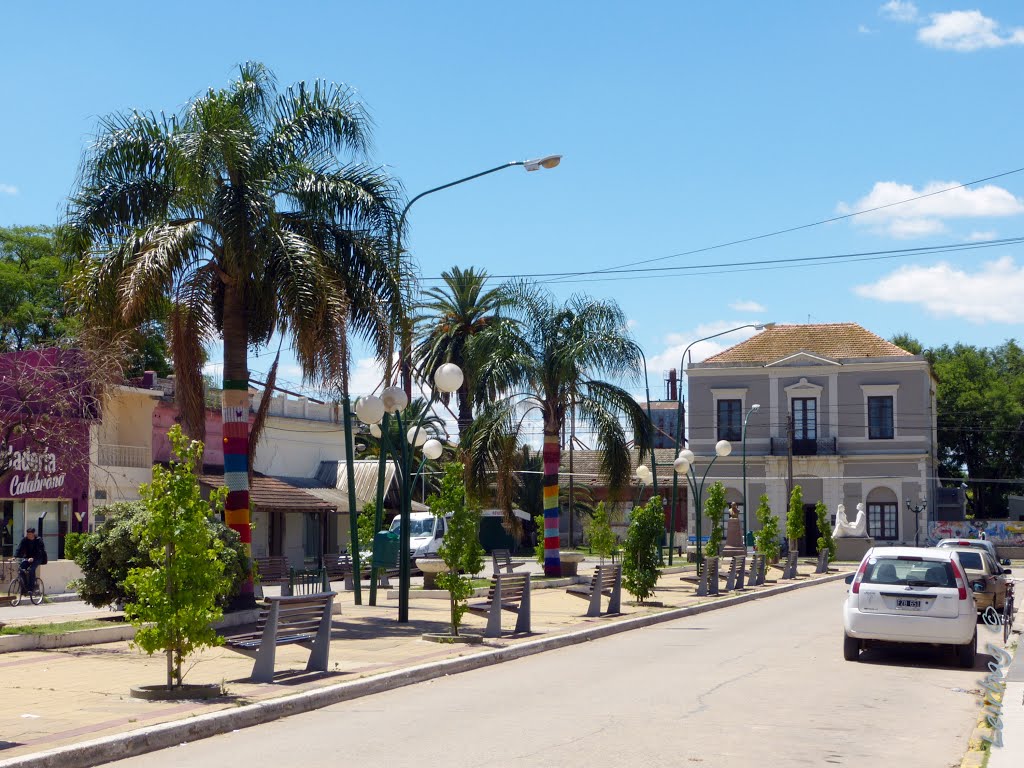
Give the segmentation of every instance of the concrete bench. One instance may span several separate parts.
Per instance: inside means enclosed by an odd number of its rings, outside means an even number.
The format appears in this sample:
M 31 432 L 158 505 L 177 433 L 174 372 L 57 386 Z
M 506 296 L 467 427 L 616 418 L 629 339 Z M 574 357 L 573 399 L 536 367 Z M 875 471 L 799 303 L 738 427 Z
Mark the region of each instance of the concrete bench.
M 525 565 L 525 563 L 513 563 L 510 550 L 506 549 L 496 549 L 491 552 L 493 570 L 493 574 L 504 573 L 513 573 L 514 569 Z
M 609 597 L 609 603 L 606 615 L 621 612 L 621 598 L 622 564 L 605 564 L 597 566 L 588 584 L 572 586 L 566 589 L 568 594 L 588 600 L 590 604 L 586 616 L 591 617 L 601 616 L 601 599 L 602 595 Z
M 233 635 L 225 638 L 225 647 L 256 659 L 251 677 L 256 682 L 273 682 L 277 645 L 298 644 L 311 650 L 305 671 L 327 671 L 334 592 L 304 596 L 266 597 L 268 606 L 260 611 L 256 632 Z
M 509 611 L 517 614 L 515 633 L 530 633 L 530 604 L 531 582 L 529 573 L 507 573 L 494 575 L 491 579 L 491 585 L 486 600 L 468 605 L 467 610 L 472 613 L 486 617 L 488 622 L 483 637 L 493 638 L 501 636 L 501 611 Z
M 719 558 L 716 556 L 704 557 L 703 561 L 699 566 L 697 576 L 685 576 L 681 577 L 681 581 L 693 583 L 697 584 L 696 596 L 702 596 L 715 595 L 719 594 Z

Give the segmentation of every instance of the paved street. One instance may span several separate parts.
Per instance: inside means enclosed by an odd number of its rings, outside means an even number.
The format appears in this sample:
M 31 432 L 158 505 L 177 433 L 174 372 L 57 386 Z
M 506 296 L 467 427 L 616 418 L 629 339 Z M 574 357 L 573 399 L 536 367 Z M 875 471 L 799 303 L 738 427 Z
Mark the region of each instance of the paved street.
M 989 657 L 980 655 L 975 671 L 954 668 L 951 657 L 939 651 L 873 650 L 858 665 L 842 661 L 840 607 L 846 586 L 838 582 L 677 621 L 329 707 L 319 711 L 117 763 L 127 768 L 188 765 L 192 768 L 236 764 L 296 766 L 345 763 L 403 768 L 441 766 L 567 766 L 698 765 L 709 768 L 764 765 L 768 759 L 785 766 L 814 765 L 939 767 L 959 765 L 977 714 L 977 682 Z

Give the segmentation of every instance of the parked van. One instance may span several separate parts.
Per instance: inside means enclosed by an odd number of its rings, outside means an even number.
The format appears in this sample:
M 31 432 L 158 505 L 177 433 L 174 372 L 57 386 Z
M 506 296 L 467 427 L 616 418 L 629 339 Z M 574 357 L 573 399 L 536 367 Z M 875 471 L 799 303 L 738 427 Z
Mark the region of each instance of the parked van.
M 429 512 L 410 512 L 410 549 L 413 558 L 436 556 L 447 529 L 447 521 Z M 400 534 L 401 521 L 400 516 L 396 516 L 392 522 L 389 531 L 396 534 Z

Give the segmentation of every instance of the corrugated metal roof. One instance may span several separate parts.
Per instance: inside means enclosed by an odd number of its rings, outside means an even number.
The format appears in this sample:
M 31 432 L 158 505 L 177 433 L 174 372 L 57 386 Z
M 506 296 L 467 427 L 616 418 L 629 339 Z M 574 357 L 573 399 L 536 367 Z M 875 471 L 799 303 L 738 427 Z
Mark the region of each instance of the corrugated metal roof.
M 316 476 L 311 478 L 295 477 L 280 477 L 281 480 L 302 489 L 335 506 L 339 512 L 349 513 L 347 464 L 343 461 L 325 461 L 320 464 Z M 376 499 L 379 462 L 375 460 L 354 460 L 354 470 L 357 507 L 361 510 L 369 503 Z M 389 461 L 385 466 L 384 480 L 386 498 L 391 492 L 396 476 L 395 465 Z M 411 507 L 415 511 L 427 511 L 429 507 L 413 500 Z
M 277 510 L 288 512 L 311 512 L 334 511 L 337 506 L 333 503 L 307 492 L 281 479 L 256 474 L 252 479 L 249 491 L 251 503 L 254 509 Z M 223 474 L 205 473 L 199 476 L 200 484 L 212 488 L 224 486 Z
M 855 358 L 896 357 L 912 357 L 911 353 L 869 331 L 855 323 L 833 323 L 829 324 L 807 324 L 779 325 L 761 332 L 748 339 L 704 360 L 703 363 L 744 363 L 767 364 L 800 352 L 807 352 L 835 360 Z

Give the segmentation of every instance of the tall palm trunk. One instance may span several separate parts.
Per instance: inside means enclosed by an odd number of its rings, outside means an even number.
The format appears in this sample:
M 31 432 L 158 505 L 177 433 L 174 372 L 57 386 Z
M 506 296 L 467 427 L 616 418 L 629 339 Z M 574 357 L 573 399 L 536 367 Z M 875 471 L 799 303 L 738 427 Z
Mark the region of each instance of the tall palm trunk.
M 468 382 L 464 379 L 463 383 L 460 387 L 457 393 L 458 401 L 458 419 L 457 417 L 460 438 L 466 434 L 466 432 L 473 423 L 473 414 Z
M 546 425 L 544 431 L 543 464 L 544 534 L 544 570 L 546 576 L 561 576 L 560 553 L 559 489 L 560 441 L 557 427 L 552 429 Z
M 240 282 L 225 284 L 223 316 L 224 361 L 222 403 L 224 458 L 224 482 L 229 491 L 225 505 L 225 522 L 238 533 L 251 561 L 251 536 L 248 462 L 249 428 L 248 370 L 247 365 L 247 327 L 244 306 L 244 288 Z M 253 581 L 251 575 L 242 586 L 237 602 L 239 609 L 255 605 Z

